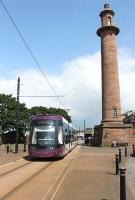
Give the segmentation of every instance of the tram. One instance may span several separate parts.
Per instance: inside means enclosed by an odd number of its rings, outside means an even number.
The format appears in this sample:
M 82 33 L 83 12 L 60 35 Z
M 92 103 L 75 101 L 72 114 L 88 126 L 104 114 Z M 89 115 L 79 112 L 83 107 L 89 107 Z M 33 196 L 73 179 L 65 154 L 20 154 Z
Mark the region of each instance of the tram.
M 30 131 L 29 142 L 28 149 L 29 155 L 36 158 L 41 157 L 39 158 L 59 157 L 63 157 L 74 148 L 77 144 L 77 134 L 71 123 L 70 123 L 63 117 L 59 115 L 36 115 L 32 116 Z

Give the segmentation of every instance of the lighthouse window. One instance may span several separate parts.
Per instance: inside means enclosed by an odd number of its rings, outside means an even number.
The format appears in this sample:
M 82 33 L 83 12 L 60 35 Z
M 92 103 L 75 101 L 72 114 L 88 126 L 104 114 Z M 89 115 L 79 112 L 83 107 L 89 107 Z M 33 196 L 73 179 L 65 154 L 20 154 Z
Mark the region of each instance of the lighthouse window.
M 108 17 L 107 23 L 108 21 L 108 26 L 111 26 L 111 17 Z
M 113 108 L 112 113 L 113 117 L 117 117 L 117 109 L 115 108 Z

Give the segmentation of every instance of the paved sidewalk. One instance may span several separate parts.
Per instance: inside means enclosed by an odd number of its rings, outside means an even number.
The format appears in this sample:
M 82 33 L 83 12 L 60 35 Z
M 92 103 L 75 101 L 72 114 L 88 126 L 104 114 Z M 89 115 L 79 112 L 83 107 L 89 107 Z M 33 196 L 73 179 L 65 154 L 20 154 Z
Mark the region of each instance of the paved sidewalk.
M 65 174 L 64 178 L 57 187 L 56 193 L 51 200 L 109 200 L 119 200 L 119 175 L 115 176 L 115 154 L 118 153 L 118 148 L 97 147 L 84 146 L 82 145 L 78 154 L 76 158 L 72 163 L 70 168 L 67 174 Z M 125 182 L 129 183 L 127 187 L 127 200 L 134 200 L 135 198 L 132 197 L 132 193 L 134 189 L 133 184 L 130 184 L 131 178 L 135 177 L 134 167 L 132 167 L 135 162 L 134 158 L 129 157 L 130 153 L 128 150 L 128 158 L 124 158 L 124 147 L 122 150 L 122 163 L 119 165 L 128 167 L 128 172 L 126 178 L 129 176 L 129 180 Z M 19 151 L 17 155 L 13 152 L 6 153 L 6 149 L 4 146 L 0 146 L 0 165 L 15 161 L 22 158 L 27 155 L 27 152 L 23 152 L 23 145 L 19 145 Z M 12 150 L 14 151 L 14 146 L 12 146 Z
M 14 153 L 15 145 L 10 145 L 11 153 L 10 150 L 8 154 L 7 152 L 6 145 L 0 145 L 0 165 L 2 165 L 8 163 L 13 162 L 17 160 L 22 158 L 27 155 L 27 150 L 25 153 L 24 150 L 24 146 L 21 144 L 19 144 L 18 153 Z
M 118 200 L 120 199 L 119 188 L 120 188 L 119 183 L 119 175 L 115 175 L 115 154 L 119 150 L 112 148 L 98 148 L 92 147 L 82 146 L 79 153 L 78 154 L 77 158 L 73 162 L 67 175 L 58 187 L 57 189 L 57 193 L 55 194 L 51 200 L 86 200 Z M 127 200 L 133 200 L 133 198 L 130 191 L 127 187 Z M 125 160 L 122 156 L 122 160 L 124 161 L 123 166 L 125 162 Z

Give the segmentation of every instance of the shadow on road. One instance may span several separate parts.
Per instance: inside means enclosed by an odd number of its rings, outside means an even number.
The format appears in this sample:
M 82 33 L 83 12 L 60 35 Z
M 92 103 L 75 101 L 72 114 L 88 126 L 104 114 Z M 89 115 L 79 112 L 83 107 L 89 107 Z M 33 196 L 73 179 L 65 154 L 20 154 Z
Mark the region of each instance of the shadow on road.
M 28 155 L 26 156 L 23 157 L 23 158 L 28 161 L 37 162 L 37 161 L 40 162 L 51 162 L 58 161 L 64 158 L 35 158 Z

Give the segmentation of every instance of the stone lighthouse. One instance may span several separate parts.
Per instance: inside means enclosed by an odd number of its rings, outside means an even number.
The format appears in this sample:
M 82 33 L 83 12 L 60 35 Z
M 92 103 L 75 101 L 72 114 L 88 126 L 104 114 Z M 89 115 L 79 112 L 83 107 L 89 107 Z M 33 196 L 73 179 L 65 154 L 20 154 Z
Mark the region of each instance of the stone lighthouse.
M 109 146 L 111 145 L 113 140 L 115 140 L 119 143 L 121 144 L 127 142 L 127 130 L 129 136 L 131 133 L 131 126 L 125 126 L 122 121 L 121 110 L 120 94 L 119 79 L 118 67 L 117 54 L 116 37 L 119 33 L 119 29 L 114 23 L 113 16 L 114 18 L 114 11 L 109 8 L 109 4 L 105 4 L 104 6 L 104 10 L 100 12 L 101 22 L 101 27 L 97 30 L 97 34 L 101 39 L 101 70 L 102 76 L 101 74 L 102 86 L 102 120 L 100 125 L 95 127 L 95 135 L 96 141 L 98 145 Z

